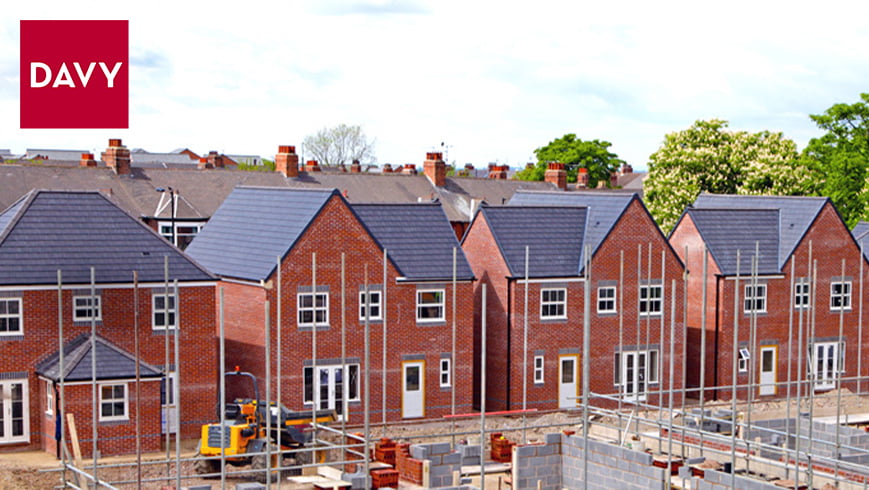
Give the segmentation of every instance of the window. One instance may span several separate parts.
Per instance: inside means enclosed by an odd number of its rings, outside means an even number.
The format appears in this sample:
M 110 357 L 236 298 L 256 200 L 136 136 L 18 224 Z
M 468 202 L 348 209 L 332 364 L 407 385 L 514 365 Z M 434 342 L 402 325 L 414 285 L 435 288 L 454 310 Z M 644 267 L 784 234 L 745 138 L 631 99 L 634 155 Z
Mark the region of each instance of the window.
M 22 332 L 21 298 L 9 298 L 7 299 L 0 299 L 0 335 L 20 335 Z
M 598 287 L 598 297 L 597 312 L 600 314 L 605 314 L 616 313 L 616 287 L 614 286 Z
M 417 290 L 417 321 L 421 322 L 444 321 L 444 298 L 445 294 L 443 289 L 438 290 Z
M 541 304 L 540 319 L 566 319 L 566 289 L 541 289 Z
M 176 220 L 175 225 L 175 245 L 183 250 L 188 246 L 204 226 L 205 222 L 189 222 Z M 172 242 L 173 237 L 172 228 L 172 222 L 164 221 L 160 221 L 159 226 L 160 234 L 168 241 Z
M 92 320 L 101 321 L 101 299 L 98 295 L 93 297 L 89 296 L 73 296 L 73 313 L 74 321 L 90 321 Z
M 766 312 L 766 298 L 767 290 L 765 284 L 756 284 L 754 285 L 745 285 L 744 290 L 744 313 L 761 313 Z
M 544 356 L 539 355 L 534 357 L 534 366 L 533 379 L 535 384 L 544 384 Z
M 444 388 L 451 386 L 451 362 L 450 358 L 440 358 L 440 387 Z
M 45 380 L 44 388 L 45 390 L 45 413 L 48 415 L 54 415 L 54 389 L 52 381 L 48 380 Z
M 100 386 L 100 412 L 99 417 L 100 421 L 123 420 L 128 419 L 127 398 L 127 384 L 104 384 Z
M 739 348 L 738 367 L 738 373 L 746 373 L 748 370 L 748 362 L 750 358 L 750 353 L 748 349 L 744 348 Z
M 659 383 L 658 349 L 646 350 L 616 352 L 614 356 L 614 383 L 627 398 L 641 400 L 646 399 L 647 385 Z
M 795 309 L 804 309 L 809 307 L 809 284 L 806 282 L 802 282 L 805 278 L 798 278 L 798 282 L 795 284 L 795 288 L 794 305 Z
M 850 310 L 851 308 L 851 281 L 835 281 L 831 283 L 831 291 L 830 298 L 831 296 L 830 309 L 835 311 Z
M 316 321 L 316 325 L 328 325 L 329 320 L 328 315 L 329 297 L 328 293 L 316 293 L 316 305 L 315 302 L 315 293 L 300 293 L 297 298 L 298 304 L 298 326 L 313 326 Z
M 369 320 L 382 320 L 381 307 L 381 292 L 369 290 L 370 304 Z M 359 315 L 360 321 L 364 321 L 366 316 L 366 307 L 369 305 L 369 301 L 366 301 L 366 295 L 364 291 L 360 291 L 359 296 Z
M 651 316 L 660 315 L 662 311 L 662 294 L 663 290 L 662 285 L 640 285 L 639 310 L 640 316 Z
M 816 389 L 830 389 L 835 388 L 837 378 L 845 372 L 845 342 L 816 342 L 814 345 L 814 354 L 813 356 L 811 346 L 808 350 L 807 368 L 810 374 L 814 375 Z
M 313 404 L 314 391 L 316 388 L 321 408 L 339 408 L 343 402 L 343 393 L 347 393 L 346 401 L 359 401 L 359 364 L 347 364 L 343 370 L 341 365 L 318 365 L 317 370 L 319 374 L 315 381 L 313 367 L 303 367 L 303 388 L 304 404 Z M 346 380 L 343 375 L 346 370 L 347 375 Z
M 155 293 L 152 297 L 152 329 L 158 329 L 175 328 L 176 324 L 175 319 L 176 305 L 174 293 L 170 293 L 168 297 L 163 293 Z M 167 298 L 168 300 L 168 308 L 167 305 Z

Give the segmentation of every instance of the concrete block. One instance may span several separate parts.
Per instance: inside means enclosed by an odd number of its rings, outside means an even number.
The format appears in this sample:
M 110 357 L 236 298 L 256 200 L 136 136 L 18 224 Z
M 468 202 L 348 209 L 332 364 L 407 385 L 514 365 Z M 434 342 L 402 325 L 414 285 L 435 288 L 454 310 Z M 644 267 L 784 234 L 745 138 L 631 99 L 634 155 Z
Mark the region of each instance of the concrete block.
M 365 489 L 366 487 L 367 479 L 365 475 L 361 475 L 359 476 L 355 476 L 350 480 L 351 484 L 351 488 L 355 490 L 360 489 Z
M 450 453 L 452 450 L 450 443 L 446 442 L 436 443 L 428 444 L 429 450 L 429 454 L 434 455 L 440 455 Z
M 432 465 L 430 468 L 430 474 L 433 478 L 436 477 L 441 477 L 445 475 L 452 476 L 454 469 L 450 466 L 442 465 L 436 466 Z
M 428 459 L 433 467 L 442 465 L 442 455 L 433 455 L 429 454 Z
M 422 460 L 429 459 L 429 450 L 428 445 L 413 445 L 410 447 L 411 457 L 415 459 Z
M 446 454 L 442 456 L 442 464 L 449 465 L 460 465 L 462 460 L 462 455 L 457 452 Z
M 537 456 L 544 456 L 556 453 L 557 446 L 553 444 L 548 444 L 546 445 L 538 446 L 537 451 Z
M 211 490 L 211 485 L 198 485 L 194 486 L 187 487 L 186 486 L 187 490 Z
M 266 488 L 266 486 L 262 484 L 254 482 L 248 482 L 246 483 L 240 483 L 235 485 L 235 490 L 261 490 Z
M 536 456 L 537 452 L 537 446 L 529 445 L 523 446 L 516 446 L 516 452 L 515 454 L 517 458 L 527 458 L 531 457 Z
M 554 433 L 552 434 L 546 434 L 545 437 L 545 443 L 548 444 L 560 444 L 562 441 L 562 434 L 560 433 Z

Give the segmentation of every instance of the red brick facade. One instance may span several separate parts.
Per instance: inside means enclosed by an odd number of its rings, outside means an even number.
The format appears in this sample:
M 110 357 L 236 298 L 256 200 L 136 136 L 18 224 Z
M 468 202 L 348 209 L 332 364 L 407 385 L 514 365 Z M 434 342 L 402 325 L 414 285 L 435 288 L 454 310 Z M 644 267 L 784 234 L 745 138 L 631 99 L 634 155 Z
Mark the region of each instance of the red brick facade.
M 857 359 L 866 357 L 866 341 L 859 345 L 859 317 L 862 310 L 860 264 L 863 259 L 860 250 L 831 203 L 827 202 L 782 268 L 781 273 L 773 276 L 758 276 L 758 284 L 766 286 L 766 311 L 756 313 L 756 342 L 751 346 L 752 314 L 744 312 L 745 286 L 751 284 L 751 270 L 740 271 L 739 298 L 734 312 L 734 296 L 735 277 L 722 275 L 710 256 L 706 279 L 707 291 L 705 387 L 720 386 L 719 390 L 707 390 L 707 395 L 729 400 L 732 394 L 734 343 L 734 313 L 738 324 L 738 347 L 749 351 L 753 360 L 742 373 L 737 366 L 737 384 L 748 385 L 753 370 L 755 384 L 761 382 L 761 348 L 774 350 L 774 385 L 762 391 L 759 385 L 753 395 L 755 399 L 785 397 L 787 393 L 788 372 L 792 381 L 806 380 L 807 342 L 811 339 L 818 343 L 833 344 L 838 342 L 840 319 L 843 327 L 844 355 L 844 377 L 866 376 L 869 366 L 862 366 L 862 373 L 857 373 Z M 689 351 L 687 369 L 689 386 L 699 386 L 701 361 L 700 353 L 702 294 L 703 241 L 690 215 L 686 215 L 669 238 L 674 248 L 685 260 L 689 271 L 688 326 Z M 815 286 L 814 308 L 794 307 L 795 290 L 791 282 L 798 283 L 802 277 L 808 280 L 810 262 L 817 263 L 817 282 Z M 845 268 L 845 281 L 851 284 L 851 306 L 842 310 L 831 308 L 831 282 L 841 282 L 843 260 Z M 744 399 L 748 396 L 747 388 L 740 388 L 737 398 Z M 857 383 L 845 381 L 842 386 L 855 390 Z M 754 254 L 754 249 L 741 251 L 744 256 Z M 802 325 L 802 345 L 798 344 Z M 795 395 L 796 388 L 792 387 L 791 396 Z M 819 391 L 831 388 L 820 386 Z
M 639 200 L 633 200 L 593 256 L 591 268 L 591 331 L 590 388 L 594 393 L 617 394 L 620 389 L 615 380 L 615 356 L 621 345 L 624 352 L 657 350 L 658 382 L 649 386 L 648 403 L 660 403 L 661 399 L 654 393 L 660 389 L 668 390 L 670 376 L 669 359 L 671 318 L 675 318 L 673 387 L 681 389 L 684 336 L 682 308 L 682 265 Z M 476 300 L 481 304 L 481 284 L 487 284 L 487 410 L 513 410 L 522 408 L 523 389 L 525 280 L 509 279 L 510 273 L 498 249 L 487 221 L 480 214 L 470 228 L 463 242 L 463 248 L 477 278 Z M 528 408 L 549 409 L 565 406 L 563 394 L 559 395 L 562 361 L 571 358 L 576 362 L 576 397 L 581 396 L 582 341 L 585 286 L 585 278 L 578 276 L 541 280 L 531 279 L 528 289 L 528 341 L 526 375 Z M 640 316 L 638 312 L 639 280 L 646 281 L 650 276 L 653 284 L 663 284 L 663 315 Z M 541 320 L 541 289 L 566 289 L 566 320 Z M 598 287 L 616 287 L 615 312 L 598 313 Z M 535 358 L 543 357 L 542 382 L 535 382 Z M 476 348 L 480 345 L 481 312 L 475 314 Z M 676 280 L 675 316 L 671 316 L 671 283 Z M 612 405 L 604 399 L 592 399 L 593 404 Z M 619 283 L 622 253 L 624 272 Z M 574 406 L 580 403 L 579 399 L 566 402 Z
M 58 325 L 58 296 L 56 288 L 26 289 L 3 288 L 0 299 L 21 298 L 23 335 L 0 338 L 0 371 L 6 378 L 24 375 L 29 411 L 29 442 L 0 445 L 0 450 L 42 448 L 54 454 L 56 448 L 54 419 L 46 415 L 46 380 L 35 373 L 36 363 L 59 350 Z M 217 345 L 214 334 L 215 316 L 214 285 L 189 286 L 179 286 L 180 347 L 181 433 L 183 437 L 195 437 L 201 424 L 214 418 Z M 135 415 L 138 406 L 141 411 L 141 431 L 144 450 L 158 449 L 161 429 L 160 379 L 141 382 L 142 405 L 135 403 L 135 384 L 132 379 L 113 382 L 127 384 L 129 419 L 99 423 L 98 442 L 101 455 L 135 453 Z M 101 301 L 101 321 L 97 322 L 97 334 L 130 354 L 135 353 L 134 316 L 134 293 L 131 285 L 104 287 L 97 285 L 96 289 Z M 152 330 L 152 294 L 163 291 L 162 285 L 141 285 L 138 294 L 139 347 L 141 359 L 150 365 L 161 367 L 165 362 L 165 337 L 161 331 Z M 88 456 L 92 439 L 91 422 L 92 407 L 91 384 L 69 384 L 65 388 L 66 412 L 74 414 L 83 453 Z M 64 343 L 91 330 L 90 321 L 73 322 L 73 296 L 86 296 L 90 294 L 89 286 L 64 286 L 62 298 Z M 170 336 L 170 364 L 174 364 L 173 340 Z M 59 403 L 59 396 L 54 396 L 55 404 Z
M 383 251 L 339 196 L 333 196 L 284 258 L 281 265 L 281 400 L 291 410 L 311 409 L 312 405 L 304 402 L 304 370 L 314 360 L 312 327 L 298 327 L 298 293 L 312 291 L 312 254 L 316 253 L 316 283 L 318 293 L 328 292 L 328 324 L 317 326 L 316 359 L 317 367 L 341 365 L 342 353 L 342 312 L 341 253 L 345 254 L 345 296 L 343 314 L 347 365 L 359 365 L 358 389 L 349 404 L 350 423 L 362 423 L 364 388 L 364 321 L 360 320 L 360 291 L 364 290 L 366 264 L 368 268 L 369 291 L 383 291 Z M 449 387 L 440 387 L 440 364 L 442 356 L 451 356 L 453 304 L 451 282 L 411 283 L 398 281 L 400 274 L 390 262 L 387 267 L 386 312 L 387 420 L 403 419 L 402 363 L 422 362 L 424 374 L 424 418 L 435 418 L 451 413 L 452 389 L 456 390 L 456 411 L 460 413 L 471 410 L 472 370 L 473 285 L 468 282 L 458 282 L 455 307 L 456 333 L 455 378 Z M 271 304 L 271 377 L 277 381 L 277 274 L 273 273 L 263 285 L 223 282 L 227 349 L 227 369 L 237 366 L 256 375 L 263 394 L 265 385 L 265 357 L 264 300 Z M 383 321 L 370 321 L 370 394 L 371 420 L 376 422 L 382 419 Z M 417 289 L 443 290 L 444 321 L 425 324 L 416 322 Z M 277 382 L 272 382 L 272 400 L 277 396 Z M 334 394 L 327 399 L 338 401 Z

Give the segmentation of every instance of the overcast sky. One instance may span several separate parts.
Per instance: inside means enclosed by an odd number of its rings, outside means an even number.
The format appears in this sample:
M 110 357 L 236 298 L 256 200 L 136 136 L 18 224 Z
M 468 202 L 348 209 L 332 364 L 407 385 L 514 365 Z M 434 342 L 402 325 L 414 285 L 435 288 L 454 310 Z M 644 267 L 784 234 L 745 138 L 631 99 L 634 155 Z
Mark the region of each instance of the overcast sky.
M 808 117 L 838 102 L 856 103 L 861 92 L 869 92 L 869 2 L 688 1 L 502 2 L 371 0 L 346 1 L 322 0 L 274 2 L 53 1 L 5 2 L 0 20 L 0 146 L 22 154 L 26 148 L 104 149 L 109 137 L 120 137 L 128 147 L 163 152 L 184 146 L 202 154 L 212 149 L 231 154 L 259 154 L 271 159 L 280 144 L 300 145 L 304 137 L 327 125 L 358 124 L 375 140 L 379 163 L 422 163 L 426 152 L 446 146 L 448 160 L 480 166 L 495 161 L 519 167 L 532 158 L 534 149 L 565 133 L 612 142 L 612 152 L 641 169 L 667 133 L 687 128 L 696 120 L 715 117 L 728 120 L 732 129 L 781 131 L 801 148 L 819 132 Z M 19 21 L 23 19 L 126 19 L 130 21 L 130 128 L 123 130 L 19 130 Z

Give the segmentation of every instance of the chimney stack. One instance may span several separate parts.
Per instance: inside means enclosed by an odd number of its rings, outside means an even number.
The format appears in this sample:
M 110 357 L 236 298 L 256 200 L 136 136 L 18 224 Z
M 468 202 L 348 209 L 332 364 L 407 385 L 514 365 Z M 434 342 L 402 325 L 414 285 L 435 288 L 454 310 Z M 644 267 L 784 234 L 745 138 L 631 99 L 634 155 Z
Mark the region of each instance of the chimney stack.
M 207 157 L 201 157 L 198 159 L 197 168 L 200 170 L 208 168 L 213 168 L 212 164 L 209 163 Z
M 550 162 L 544 175 L 545 181 L 555 185 L 558 189 L 565 190 L 567 189 L 567 174 L 565 170 L 565 165 L 562 163 L 554 162 Z
M 426 159 L 424 162 L 424 173 L 433 184 L 437 187 L 443 187 L 446 183 L 446 165 L 443 159 L 443 154 L 440 152 L 428 152 L 426 155 Z
M 353 160 L 350 168 L 350 172 L 353 173 L 361 173 L 361 165 L 359 160 Z
M 91 153 L 81 153 L 80 167 L 96 167 L 97 163 L 94 158 L 94 155 Z
M 402 174 L 415 175 L 417 174 L 416 165 L 414 164 L 404 164 L 401 171 Z
M 280 145 L 278 152 L 275 156 L 275 167 L 276 171 L 282 173 L 285 177 L 292 178 L 298 177 L 299 165 L 299 158 L 295 151 L 295 146 L 285 145 Z
M 610 176 L 610 188 L 618 188 L 619 173 L 617 171 L 613 171 Z
M 578 168 L 577 179 L 576 189 L 583 189 L 588 188 L 590 177 L 588 173 L 588 168 Z
M 509 166 L 505 165 L 490 165 L 490 168 L 488 178 L 491 179 L 502 180 L 506 180 L 508 174 Z
M 210 151 L 208 155 L 207 160 L 210 165 L 210 168 L 224 168 L 223 156 L 219 154 L 215 151 Z
M 632 173 L 632 167 L 629 163 L 624 163 L 621 167 L 620 171 L 622 175 L 628 174 Z
M 386 174 L 393 173 L 393 170 L 391 164 L 387 163 L 384 163 L 382 167 L 382 173 Z
M 102 160 L 106 162 L 107 167 L 112 169 L 118 175 L 129 175 L 131 172 L 131 162 L 129 149 L 122 145 L 121 139 L 110 139 L 107 150 L 101 154 Z
M 306 163 L 305 167 L 305 171 L 310 173 L 311 172 L 319 172 L 322 170 L 321 169 L 318 164 L 318 161 L 314 160 L 308 160 Z

